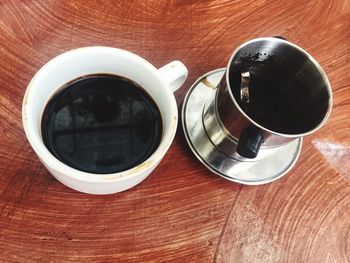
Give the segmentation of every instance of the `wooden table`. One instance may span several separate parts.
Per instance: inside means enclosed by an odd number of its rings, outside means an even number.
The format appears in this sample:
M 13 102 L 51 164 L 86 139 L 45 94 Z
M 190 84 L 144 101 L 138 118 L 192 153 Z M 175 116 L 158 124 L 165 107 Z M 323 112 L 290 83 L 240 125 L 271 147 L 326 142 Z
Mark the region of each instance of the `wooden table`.
M 0 0 L 0 7 L 0 260 L 4 262 L 200 262 L 350 262 L 350 32 L 350 4 L 349 0 L 289 1 L 258 1 L 254 0 L 220 1 L 175 0 L 171 1 L 108 1 Z M 244 41 L 257 37 L 280 35 L 301 46 L 313 55 L 324 68 L 332 84 L 334 99 L 333 111 L 327 124 L 318 132 L 306 138 L 298 163 L 288 175 L 273 183 L 260 186 L 244 186 L 227 181 L 209 172 L 194 156 L 187 145 L 180 125 L 175 139 L 167 155 L 151 176 L 138 186 L 122 193 L 105 196 L 86 195 L 69 189 L 54 179 L 39 161 L 26 140 L 21 123 L 21 103 L 28 82 L 42 65 L 58 54 L 77 47 L 92 45 L 105 45 L 129 50 L 142 56 L 159 67 L 175 59 L 183 61 L 189 69 L 189 77 L 182 89 L 175 93 L 180 108 L 185 93 L 196 78 L 208 71 L 225 66 L 233 50 Z

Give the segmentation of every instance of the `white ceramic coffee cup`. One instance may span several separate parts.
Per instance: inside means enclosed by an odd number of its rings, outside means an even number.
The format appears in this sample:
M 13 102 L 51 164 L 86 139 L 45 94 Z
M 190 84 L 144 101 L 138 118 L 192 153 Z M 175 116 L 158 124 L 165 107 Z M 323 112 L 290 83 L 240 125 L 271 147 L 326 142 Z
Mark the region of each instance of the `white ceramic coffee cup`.
M 188 73 L 187 68 L 179 61 L 174 61 L 158 69 L 144 59 L 134 54 L 124 50 L 108 47 L 94 46 L 71 50 L 56 57 L 43 66 L 32 79 L 28 86 L 23 100 L 22 111 L 22 119 L 25 132 L 29 142 L 43 164 L 57 180 L 69 187 L 81 192 L 93 194 L 109 194 L 119 192 L 130 188 L 141 182 L 152 172 L 162 159 L 172 143 L 177 129 L 178 115 L 177 105 L 173 94 L 184 82 Z M 147 160 L 133 168 L 121 172 L 109 174 L 94 174 L 77 170 L 63 163 L 51 154 L 44 144 L 41 134 L 41 120 L 44 109 L 48 101 L 57 90 L 68 82 L 79 77 L 98 73 L 107 73 L 122 76 L 134 81 L 144 88 L 157 104 L 162 117 L 163 127 L 163 132 L 160 144 L 156 150 Z

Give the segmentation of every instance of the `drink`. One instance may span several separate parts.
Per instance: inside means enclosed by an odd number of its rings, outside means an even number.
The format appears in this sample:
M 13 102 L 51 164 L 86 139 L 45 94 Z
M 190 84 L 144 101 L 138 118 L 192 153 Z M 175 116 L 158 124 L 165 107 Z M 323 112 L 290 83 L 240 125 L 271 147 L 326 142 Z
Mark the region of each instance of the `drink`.
M 120 172 L 136 166 L 146 160 L 159 146 L 162 134 L 162 119 L 157 105 L 141 86 L 130 80 L 119 76 L 106 74 L 95 74 L 78 78 L 66 84 L 55 93 L 45 107 L 41 123 L 42 138 L 49 151 L 58 159 L 64 163 L 76 169 L 91 173 L 103 174 Z
M 308 81 L 309 76 L 301 77 L 298 73 L 298 69 L 302 68 L 304 61 L 301 59 L 295 58 L 289 62 L 288 66 L 277 58 L 277 56 L 264 53 L 258 53 L 254 55 L 243 55 L 239 57 L 236 63 L 231 65 L 230 72 L 230 86 L 235 99 L 246 114 L 258 124 L 272 131 L 287 134 L 300 134 L 311 130 L 320 123 L 327 110 L 328 103 L 320 105 L 316 108 L 309 102 L 323 95 L 323 101 L 327 102 L 327 94 L 317 94 Z M 250 72 L 249 93 L 250 100 L 247 104 L 240 100 L 241 72 Z

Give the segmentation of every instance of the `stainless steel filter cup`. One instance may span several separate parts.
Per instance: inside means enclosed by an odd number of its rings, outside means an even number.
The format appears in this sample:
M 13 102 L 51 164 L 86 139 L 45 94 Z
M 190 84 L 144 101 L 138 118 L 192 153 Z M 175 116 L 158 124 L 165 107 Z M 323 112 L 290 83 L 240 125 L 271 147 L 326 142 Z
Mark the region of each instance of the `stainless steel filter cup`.
M 324 71 L 315 59 L 303 49 L 296 45 L 283 39 L 274 37 L 265 37 L 251 40 L 238 47 L 233 53 L 228 63 L 225 73 L 216 90 L 215 96 L 208 99 L 203 111 L 203 121 L 205 129 L 210 139 L 215 146 L 229 157 L 244 161 L 254 161 L 262 159 L 272 153 L 279 147 L 297 138 L 311 134 L 323 126 L 330 114 L 332 103 L 332 95 L 330 83 Z

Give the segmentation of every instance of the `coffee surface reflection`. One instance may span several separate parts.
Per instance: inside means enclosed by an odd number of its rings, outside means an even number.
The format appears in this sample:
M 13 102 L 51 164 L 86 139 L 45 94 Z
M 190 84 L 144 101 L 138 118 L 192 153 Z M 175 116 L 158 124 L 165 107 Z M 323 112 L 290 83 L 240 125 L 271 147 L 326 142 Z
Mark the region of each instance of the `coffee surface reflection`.
M 158 147 L 162 136 L 162 121 L 158 107 L 151 97 L 135 82 L 119 76 L 104 74 L 96 74 L 82 77 L 66 84 L 50 99 L 44 111 L 41 124 L 42 135 L 45 145 L 55 157 L 73 168 L 86 172 L 103 174 L 123 171 L 139 165 L 150 156 Z

